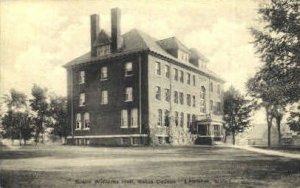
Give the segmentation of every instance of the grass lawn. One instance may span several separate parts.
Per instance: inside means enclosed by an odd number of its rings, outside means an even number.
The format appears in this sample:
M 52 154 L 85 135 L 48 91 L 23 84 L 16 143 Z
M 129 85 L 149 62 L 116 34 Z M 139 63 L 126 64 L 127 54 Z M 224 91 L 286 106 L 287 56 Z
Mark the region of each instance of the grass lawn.
M 69 146 L 29 146 L 17 149 L 0 148 L 0 187 L 117 187 L 230 187 L 300 187 L 300 161 L 287 158 L 264 155 L 238 149 L 226 147 L 214 146 L 172 147 L 138 147 L 116 148 Z

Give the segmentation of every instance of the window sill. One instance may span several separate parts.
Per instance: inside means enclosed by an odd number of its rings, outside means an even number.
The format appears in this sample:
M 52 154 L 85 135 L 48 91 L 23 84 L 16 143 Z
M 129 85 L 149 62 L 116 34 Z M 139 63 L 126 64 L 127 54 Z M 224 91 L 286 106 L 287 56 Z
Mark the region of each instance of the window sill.
M 107 81 L 109 79 L 107 78 L 101 78 L 100 81 L 102 82 L 103 81 Z
M 127 100 L 123 101 L 127 103 L 128 102 L 133 102 L 133 100 Z
M 75 131 L 77 131 L 81 130 L 81 128 L 76 128 Z
M 90 130 L 90 128 L 83 128 L 83 130 Z
M 138 125 L 133 125 L 135 126 L 131 126 L 130 128 L 138 128 Z
M 101 103 L 101 105 L 107 105 L 109 103 Z
M 131 77 L 135 74 L 125 74 L 125 78 L 127 77 Z
M 79 105 L 79 107 L 83 107 L 87 105 L 85 105 Z
M 122 126 L 119 128 L 124 129 L 126 129 L 124 128 L 128 129 L 128 126 Z

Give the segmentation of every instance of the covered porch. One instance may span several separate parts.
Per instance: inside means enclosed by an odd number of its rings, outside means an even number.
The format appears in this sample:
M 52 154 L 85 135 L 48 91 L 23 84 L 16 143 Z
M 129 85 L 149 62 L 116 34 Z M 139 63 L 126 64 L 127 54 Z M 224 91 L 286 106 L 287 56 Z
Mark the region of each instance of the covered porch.
M 204 116 L 199 116 L 193 123 L 191 133 L 193 135 L 195 142 L 195 144 L 213 144 L 214 141 L 221 141 L 224 135 L 223 126 L 223 122 L 221 119 L 221 117 L 213 117 L 210 115 L 206 115 Z

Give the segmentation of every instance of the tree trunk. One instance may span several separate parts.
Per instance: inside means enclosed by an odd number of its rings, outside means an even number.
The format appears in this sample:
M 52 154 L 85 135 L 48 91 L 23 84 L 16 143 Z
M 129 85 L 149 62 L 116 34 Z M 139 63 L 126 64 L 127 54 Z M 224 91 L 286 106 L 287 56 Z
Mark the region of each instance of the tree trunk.
M 281 143 L 281 118 L 276 118 L 276 121 L 278 133 L 278 144 L 280 147 Z
M 268 123 L 268 148 L 272 147 L 271 146 L 271 126 L 269 122 Z
M 271 146 L 271 132 L 272 122 L 272 118 L 273 118 L 270 111 L 272 109 L 270 109 L 271 107 L 269 106 L 267 106 L 265 107 L 266 111 L 267 127 L 268 128 L 267 133 L 268 131 L 268 148 L 272 147 Z
M 235 131 L 232 131 L 232 144 L 235 145 Z
M 20 131 L 19 136 L 19 144 L 21 147 L 22 143 L 22 136 Z

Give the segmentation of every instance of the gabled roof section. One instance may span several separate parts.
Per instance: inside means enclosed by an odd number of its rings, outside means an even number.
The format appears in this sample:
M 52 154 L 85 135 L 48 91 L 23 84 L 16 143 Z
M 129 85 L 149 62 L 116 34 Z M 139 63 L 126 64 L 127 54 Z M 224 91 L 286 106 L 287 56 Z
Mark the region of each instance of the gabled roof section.
M 110 35 L 109 35 L 105 32 L 106 31 L 102 29 L 98 35 L 96 40 L 93 45 L 94 46 L 99 46 L 111 43 L 111 39 Z
M 180 41 L 175 37 L 170 37 L 172 38 L 169 38 L 157 41 L 157 42 L 163 49 L 167 50 L 174 49 L 172 50 L 176 49 L 179 49 L 184 51 L 188 53 L 190 53 L 188 48 Z
M 122 35 L 123 39 L 124 45 L 121 51 L 116 53 L 109 54 L 104 56 L 95 57 L 91 57 L 91 53 L 90 52 L 86 53 L 81 56 L 74 59 L 64 65 L 65 68 L 75 65 L 93 62 L 100 60 L 123 55 L 132 53 L 137 52 L 146 51 L 150 51 L 165 57 L 172 60 L 178 63 L 178 59 L 169 54 L 166 50 L 162 48 L 157 39 L 156 39 L 141 31 L 136 29 L 133 29 L 128 32 Z M 209 70 L 200 70 L 196 68 L 197 70 L 212 76 L 221 80 L 223 80 L 223 79 L 213 72 Z M 179 43 L 178 40 L 174 39 L 169 39 L 175 41 L 176 41 L 176 45 L 183 45 L 183 46 L 179 47 L 188 49 L 182 44 Z M 191 64 L 184 65 L 192 68 L 195 68 L 195 66 Z M 200 56 L 206 59 L 203 55 L 199 53 L 199 57 Z

